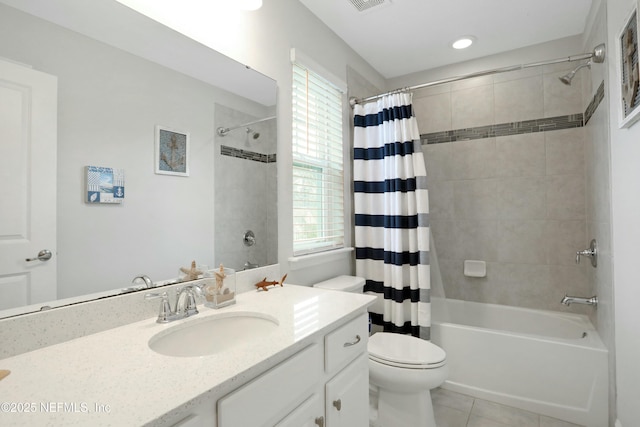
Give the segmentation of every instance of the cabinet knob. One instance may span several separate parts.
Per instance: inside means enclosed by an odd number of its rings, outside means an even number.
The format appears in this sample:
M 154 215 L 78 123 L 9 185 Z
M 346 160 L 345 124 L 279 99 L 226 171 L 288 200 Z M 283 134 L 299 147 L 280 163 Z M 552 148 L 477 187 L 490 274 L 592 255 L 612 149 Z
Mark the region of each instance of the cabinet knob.
M 341 399 L 338 399 L 333 401 L 333 405 L 339 412 L 341 409 Z
M 317 417 L 315 420 L 315 424 L 320 427 L 324 427 L 324 418 L 322 415 L 321 417 Z

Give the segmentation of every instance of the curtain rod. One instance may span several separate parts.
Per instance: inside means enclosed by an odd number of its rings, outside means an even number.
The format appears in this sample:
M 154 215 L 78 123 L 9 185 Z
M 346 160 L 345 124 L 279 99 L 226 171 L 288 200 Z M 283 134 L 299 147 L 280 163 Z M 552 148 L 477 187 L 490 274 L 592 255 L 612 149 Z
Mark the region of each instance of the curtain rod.
M 477 77 L 519 70 L 529 68 L 565 62 L 570 62 L 591 59 L 596 63 L 602 63 L 605 58 L 605 44 L 598 44 L 592 52 L 545 61 L 518 65 L 517 65 L 481 71 L 430 82 L 407 87 L 399 88 L 391 91 L 366 98 L 360 99 L 352 97 L 348 100 L 352 108 L 356 105 L 369 101 L 375 100 L 388 95 L 410 91 L 438 85 L 467 79 Z
M 236 129 L 249 126 L 255 124 L 266 121 L 274 119 L 276 119 L 276 115 L 272 116 L 271 116 L 257 120 L 231 127 L 218 127 L 217 130 L 218 135 L 223 136 L 224 136 L 229 132 Z

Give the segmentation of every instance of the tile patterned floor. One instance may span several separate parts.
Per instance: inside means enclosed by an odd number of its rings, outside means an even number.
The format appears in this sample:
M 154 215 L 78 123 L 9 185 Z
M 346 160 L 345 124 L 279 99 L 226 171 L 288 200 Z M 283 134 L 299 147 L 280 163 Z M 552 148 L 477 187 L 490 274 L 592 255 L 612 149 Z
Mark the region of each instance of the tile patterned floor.
M 483 400 L 439 388 L 431 391 L 437 427 L 582 427 L 577 425 L 534 413 Z

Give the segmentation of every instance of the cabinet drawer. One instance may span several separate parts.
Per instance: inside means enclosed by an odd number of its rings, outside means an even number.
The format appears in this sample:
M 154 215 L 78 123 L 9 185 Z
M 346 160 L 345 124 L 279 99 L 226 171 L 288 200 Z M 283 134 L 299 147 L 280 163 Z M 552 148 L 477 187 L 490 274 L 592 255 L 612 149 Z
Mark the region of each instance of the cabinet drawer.
M 333 372 L 344 366 L 358 355 L 367 351 L 368 333 L 368 314 L 365 313 L 325 336 L 325 368 L 326 372 Z
M 320 345 L 313 344 L 240 388 L 222 398 L 218 402 L 218 427 L 261 426 L 271 426 L 303 401 L 311 394 L 311 389 L 321 380 L 322 372 L 322 350 Z

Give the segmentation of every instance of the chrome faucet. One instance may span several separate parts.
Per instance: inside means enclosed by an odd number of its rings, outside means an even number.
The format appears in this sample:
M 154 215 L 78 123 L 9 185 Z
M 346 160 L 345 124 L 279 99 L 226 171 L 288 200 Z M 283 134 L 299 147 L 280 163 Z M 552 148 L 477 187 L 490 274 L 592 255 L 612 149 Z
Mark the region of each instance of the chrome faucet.
M 178 288 L 176 292 L 176 299 L 174 313 L 179 316 L 182 315 L 182 318 L 197 314 L 198 314 L 195 295 L 202 295 L 201 286 L 192 284 L 181 288 Z
M 561 301 L 562 304 L 569 306 L 573 303 L 589 305 L 596 307 L 598 303 L 598 299 L 596 295 L 590 298 L 577 297 L 573 296 L 569 296 L 565 294 L 565 295 Z
M 145 300 L 162 298 L 157 321 L 157 323 L 168 323 L 177 320 L 186 318 L 199 313 L 196 304 L 196 294 L 201 295 L 201 285 L 192 284 L 176 289 L 176 298 L 175 307 L 172 311 L 167 292 L 159 293 L 149 293 L 145 294 Z
M 580 262 L 581 256 L 585 256 L 590 257 L 592 266 L 597 268 L 597 260 L 598 252 L 596 240 L 592 239 L 590 243 L 590 247 L 584 250 L 576 252 L 576 258 L 575 260 L 578 265 Z
M 142 280 L 145 284 L 146 288 L 150 288 L 154 287 L 154 285 L 150 278 L 148 276 L 144 275 L 138 275 L 140 276 L 136 276 L 132 281 L 132 283 L 136 283 L 138 280 Z

